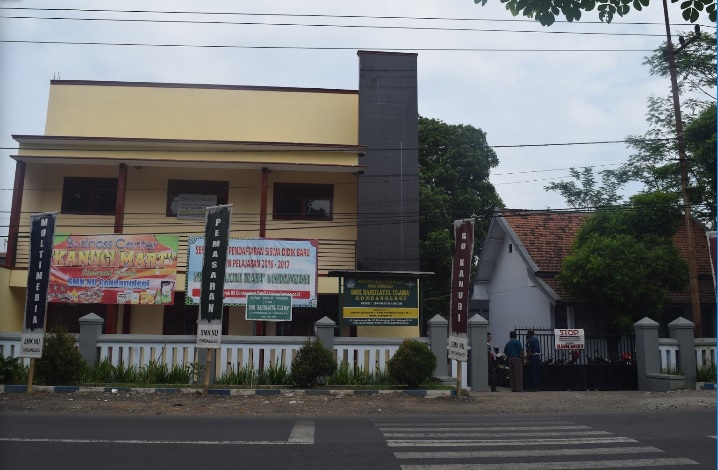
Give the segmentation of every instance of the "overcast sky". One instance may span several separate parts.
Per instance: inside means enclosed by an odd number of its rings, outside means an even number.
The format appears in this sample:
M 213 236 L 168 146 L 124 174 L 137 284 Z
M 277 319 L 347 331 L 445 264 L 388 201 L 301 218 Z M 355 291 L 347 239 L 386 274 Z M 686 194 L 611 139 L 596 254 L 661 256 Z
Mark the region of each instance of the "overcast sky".
M 489 0 L 484 8 L 469 0 L 365 0 L 361 2 L 265 0 L 261 2 L 213 1 L 38 1 L 0 0 L 0 156 L 0 236 L 7 234 L 15 163 L 10 157 L 18 146 L 10 134 L 43 134 L 50 80 L 104 80 L 358 89 L 358 61 L 356 51 L 377 49 L 418 52 L 419 115 L 454 124 L 467 124 L 485 130 L 489 144 L 495 147 L 500 163 L 490 178 L 507 207 L 521 209 L 566 208 L 563 198 L 542 188 L 550 182 L 568 179 L 568 167 L 615 168 L 631 154 L 623 143 L 535 147 L 522 145 L 623 140 L 629 134 L 641 134 L 647 129 L 645 119 L 647 97 L 669 94 L 669 81 L 651 76 L 643 61 L 665 38 L 661 3 L 655 0 L 643 12 L 633 12 L 611 24 L 598 23 L 597 13 L 586 13 L 580 23 L 558 22 L 548 28 L 507 12 L 499 0 Z M 9 16 L 215 21 L 264 24 L 209 24 L 13 19 Z M 64 8 L 90 9 L 224 12 L 238 15 L 194 15 L 18 10 L 11 8 Z M 243 46 L 228 48 L 168 47 L 20 43 L 12 41 L 46 41 Z M 670 6 L 674 33 L 693 29 L 685 26 L 675 4 Z M 454 18 L 458 20 L 385 19 L 368 17 Z M 302 49 L 258 49 L 245 46 L 284 46 Z M 299 26 L 295 24 L 373 26 L 366 27 Z M 355 15 L 359 18 L 293 15 Z

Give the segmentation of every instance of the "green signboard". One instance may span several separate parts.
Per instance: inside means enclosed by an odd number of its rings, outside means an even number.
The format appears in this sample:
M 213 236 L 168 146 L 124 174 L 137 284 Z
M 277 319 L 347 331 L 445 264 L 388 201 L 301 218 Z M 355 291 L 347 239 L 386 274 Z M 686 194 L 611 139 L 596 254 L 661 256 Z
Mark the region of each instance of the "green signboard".
M 292 295 L 262 294 L 248 294 L 246 306 L 246 319 L 258 321 L 292 321 Z
M 410 279 L 359 278 L 349 277 L 344 279 L 342 321 L 343 325 L 362 326 L 418 326 L 419 310 L 418 280 Z

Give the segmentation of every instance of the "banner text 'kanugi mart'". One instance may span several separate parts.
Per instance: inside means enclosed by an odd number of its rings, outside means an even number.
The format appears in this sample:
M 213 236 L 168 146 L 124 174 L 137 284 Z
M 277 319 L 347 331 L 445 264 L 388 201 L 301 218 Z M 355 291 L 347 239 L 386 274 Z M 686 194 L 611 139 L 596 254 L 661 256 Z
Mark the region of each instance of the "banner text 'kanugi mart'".
M 55 235 L 48 298 L 48 302 L 67 303 L 137 304 L 155 304 L 162 305 L 173 304 L 177 267 L 178 236 L 139 234 L 118 234 L 96 235 L 71 234 L 67 235 Z
M 246 305 L 246 294 L 283 294 L 292 296 L 292 305 L 296 307 L 315 307 L 317 303 L 317 240 L 267 239 L 246 239 L 230 238 L 227 254 L 227 264 L 224 291 L 224 305 Z M 199 301 L 202 266 L 202 259 L 204 252 L 204 237 L 189 236 L 188 242 L 187 287 L 186 303 L 194 305 Z

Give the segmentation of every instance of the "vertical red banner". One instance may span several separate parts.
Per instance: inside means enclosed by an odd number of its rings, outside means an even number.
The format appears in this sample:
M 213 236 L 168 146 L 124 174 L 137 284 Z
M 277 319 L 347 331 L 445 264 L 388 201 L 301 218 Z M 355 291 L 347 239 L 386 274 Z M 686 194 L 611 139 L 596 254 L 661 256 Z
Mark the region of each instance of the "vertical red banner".
M 452 268 L 449 349 L 449 357 L 461 361 L 466 361 L 468 357 L 468 343 L 467 336 L 468 310 L 474 239 L 474 219 L 455 220 L 454 224 L 455 250 Z

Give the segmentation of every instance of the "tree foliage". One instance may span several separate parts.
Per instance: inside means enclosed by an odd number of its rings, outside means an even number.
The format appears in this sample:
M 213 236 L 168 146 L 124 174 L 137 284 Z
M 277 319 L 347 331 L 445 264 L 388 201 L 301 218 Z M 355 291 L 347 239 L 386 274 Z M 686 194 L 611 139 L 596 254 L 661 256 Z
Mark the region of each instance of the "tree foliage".
M 555 191 L 561 194 L 564 198 L 569 206 L 573 208 L 592 208 L 612 205 L 620 202 L 622 198 L 617 192 L 623 184 L 620 180 L 616 178 L 616 174 L 614 170 L 606 170 L 599 172 L 602 179 L 602 184 L 599 188 L 594 174 L 593 167 L 585 167 L 581 170 L 572 167 L 570 170 L 571 177 L 577 181 L 569 181 L 553 182 L 543 188 L 546 190 Z
M 687 284 L 687 263 L 680 255 L 671 238 L 682 221 L 681 210 L 674 202 L 674 195 L 657 192 L 632 196 L 629 208 L 619 210 L 607 208 L 597 210 L 578 231 L 571 254 L 564 259 L 558 278 L 563 288 L 571 295 L 598 303 L 614 326 L 624 326 L 646 316 L 658 320 L 666 307 L 668 291 L 684 289 Z
M 681 179 L 678 161 L 678 148 L 675 136 L 675 119 L 672 95 L 662 97 L 650 96 L 646 118 L 649 128 L 643 135 L 626 137 L 627 145 L 634 150 L 628 161 L 615 170 L 605 170 L 597 172 L 601 177 L 601 185 L 597 182 L 593 168 L 571 169 L 571 175 L 574 180 L 551 183 L 543 188 L 560 193 L 571 207 L 595 207 L 620 203 L 623 199 L 617 192 L 630 181 L 641 183 L 645 192 L 659 191 L 673 194 L 677 202 L 681 197 Z M 689 170 L 689 185 L 696 188 L 691 195 L 694 205 L 694 215 L 709 227 L 714 227 L 716 212 L 716 107 L 715 103 L 716 71 L 716 34 L 702 34 L 698 40 L 685 49 L 677 56 L 678 88 L 682 96 L 681 105 Z M 664 44 L 645 60 L 644 64 L 649 66 L 651 75 L 663 77 L 670 89 L 668 67 L 663 55 Z
M 710 228 L 714 225 L 716 184 L 715 173 L 715 113 L 716 61 L 715 34 L 702 34 L 700 38 L 676 57 L 678 88 L 681 95 L 681 110 L 689 171 L 689 185 L 698 188 L 692 196 L 692 202 L 697 204 L 695 215 Z M 681 193 L 681 182 L 675 126 L 675 118 L 672 95 L 662 97 L 651 96 L 648 103 L 647 122 L 651 127 L 643 136 L 627 136 L 628 145 L 635 150 L 627 162 L 616 171 L 622 181 L 637 181 L 643 184 L 646 191 L 673 192 L 678 199 Z M 644 63 L 650 66 L 650 74 L 669 79 L 670 75 L 660 47 Z
M 453 230 L 454 219 L 476 218 L 474 238 L 478 245 L 484 238 L 493 209 L 504 205 L 489 180 L 490 170 L 498 165 L 498 158 L 487 142 L 485 133 L 481 130 L 468 125 L 449 125 L 440 120 L 419 117 L 420 198 L 420 240 L 421 270 L 436 273 L 422 284 L 424 309 L 432 314 L 448 313 L 452 258 L 454 249 Z
M 583 12 L 598 11 L 600 20 L 610 23 L 616 14 L 620 17 L 627 15 L 632 9 L 639 11 L 648 6 L 650 0 L 501 0 L 507 10 L 514 16 L 522 15 L 539 21 L 542 26 L 549 26 L 555 22 L 556 18 L 562 15 L 570 22 L 579 21 Z M 694 23 L 698 20 L 704 10 L 711 22 L 716 22 L 716 5 L 715 0 L 682 0 L 681 5 L 682 15 L 684 20 Z M 487 0 L 474 0 L 476 4 L 486 5 Z M 670 0 L 674 3 L 679 0 Z

